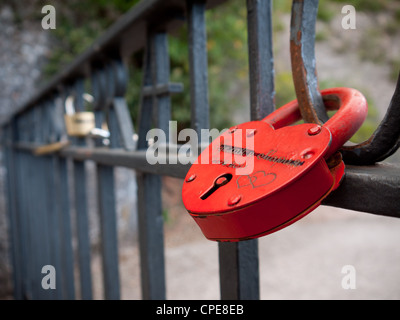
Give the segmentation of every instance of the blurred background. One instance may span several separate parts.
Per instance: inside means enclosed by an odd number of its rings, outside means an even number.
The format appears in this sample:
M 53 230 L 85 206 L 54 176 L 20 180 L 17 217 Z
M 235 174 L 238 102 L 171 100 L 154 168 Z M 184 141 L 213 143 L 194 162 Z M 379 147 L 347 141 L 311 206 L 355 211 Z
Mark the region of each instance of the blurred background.
M 260 240 L 261 297 L 267 299 L 327 298 L 344 299 L 400 299 L 400 250 L 396 246 L 400 239 L 400 220 L 375 216 L 326 207 L 322 207 L 291 227 Z M 135 0 L 112 0 L 28 1 L 0 0 L 0 120 L 5 118 L 16 107 L 32 96 L 34 92 L 87 48 L 124 13 L 139 1 Z M 387 0 L 320 0 L 316 36 L 317 69 L 321 88 L 344 86 L 356 88 L 366 96 L 369 104 L 368 119 L 351 141 L 362 142 L 371 135 L 383 117 L 390 102 L 400 69 L 400 2 Z M 245 0 L 232 0 L 206 13 L 207 22 L 211 127 L 221 129 L 250 120 L 246 7 Z M 163 191 L 166 242 L 167 286 L 167 297 L 171 299 L 219 299 L 217 245 L 204 239 L 197 227 L 184 210 L 180 196 L 181 181 L 165 177 Z M 119 222 L 122 299 L 140 299 L 139 266 L 136 242 L 136 188 L 134 171 L 119 168 L 116 175 Z M 289 35 L 291 0 L 274 0 L 273 11 L 276 101 L 277 108 L 295 98 L 291 69 L 289 47 Z M 182 28 L 177 34 L 169 37 L 172 82 L 182 82 L 186 88 L 183 93 L 172 97 L 173 120 L 182 128 L 190 127 L 189 67 L 186 29 Z M 0 299 L 11 298 L 10 268 L 8 256 L 7 223 L 4 187 L 5 169 L 0 167 Z M 130 82 L 126 97 L 134 121 L 136 123 L 142 77 L 141 73 L 142 55 L 138 53 L 130 58 Z M 97 253 L 99 228 L 97 220 L 95 200 L 90 206 L 95 298 L 101 298 L 101 266 Z M 353 265 L 357 271 L 358 286 L 356 290 L 344 290 L 341 286 L 341 267 L 348 264 Z M 56 7 L 56 30 L 43 30 L 41 9 L 46 3 Z M 352 4 L 356 9 L 356 30 L 342 29 L 342 6 Z M 186 279 L 185 271 L 197 267 L 204 277 Z M 399 163 L 399 155 L 395 154 L 387 162 Z M 89 181 L 88 190 L 94 190 L 95 181 Z M 86 167 L 90 173 L 95 168 L 89 162 Z

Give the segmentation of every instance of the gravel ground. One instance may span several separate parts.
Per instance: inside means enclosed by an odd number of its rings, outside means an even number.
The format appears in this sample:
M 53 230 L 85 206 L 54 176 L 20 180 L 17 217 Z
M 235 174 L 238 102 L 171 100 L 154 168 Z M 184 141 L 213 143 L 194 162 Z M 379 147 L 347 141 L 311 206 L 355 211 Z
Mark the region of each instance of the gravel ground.
M 329 207 L 321 206 L 304 218 L 285 229 L 259 239 L 260 273 L 260 283 L 261 299 L 400 299 L 400 249 L 397 245 L 400 240 L 400 219 L 378 216 Z M 196 224 L 180 204 L 179 197 L 175 197 L 169 222 L 165 226 L 166 246 L 165 252 L 167 287 L 167 299 L 220 299 L 219 286 L 218 244 L 205 239 Z M 120 249 L 120 266 L 122 290 L 122 299 L 141 299 L 138 247 L 125 245 Z M 356 289 L 342 289 L 342 280 L 347 275 L 342 273 L 342 268 L 348 264 L 355 268 Z M 100 260 L 96 257 L 93 262 L 95 293 L 95 299 L 102 299 Z M 165 185 L 180 187 L 174 178 Z
M 260 283 L 261 299 L 400 299 L 400 250 L 397 245 L 400 240 L 400 220 L 326 207 L 321 207 L 302 220 L 291 226 L 274 234 L 259 239 L 260 271 Z M 166 247 L 167 299 L 188 299 L 192 300 L 219 299 L 218 248 L 216 243 L 201 238 L 199 232 L 194 232 L 192 238 L 180 244 Z M 140 286 L 138 251 L 136 246 L 125 246 L 120 253 L 120 265 L 122 289 L 122 299 L 141 299 Z M 341 284 L 344 276 L 341 269 L 346 265 L 352 265 L 355 269 L 356 289 L 343 289 Z M 102 295 L 99 260 L 95 258 L 94 267 L 95 298 L 101 299 Z M 194 221 L 188 221 L 187 228 L 192 229 Z

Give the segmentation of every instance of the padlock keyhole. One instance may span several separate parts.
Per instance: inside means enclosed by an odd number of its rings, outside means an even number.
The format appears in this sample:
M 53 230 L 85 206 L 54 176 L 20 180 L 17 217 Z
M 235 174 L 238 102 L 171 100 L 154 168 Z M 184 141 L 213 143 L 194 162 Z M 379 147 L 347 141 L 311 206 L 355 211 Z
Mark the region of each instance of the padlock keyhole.
M 205 192 L 200 198 L 203 200 L 205 200 L 209 197 L 221 187 L 225 185 L 230 182 L 233 176 L 231 175 L 233 174 L 226 173 L 228 174 L 224 174 L 215 179 L 215 180 L 212 187 Z

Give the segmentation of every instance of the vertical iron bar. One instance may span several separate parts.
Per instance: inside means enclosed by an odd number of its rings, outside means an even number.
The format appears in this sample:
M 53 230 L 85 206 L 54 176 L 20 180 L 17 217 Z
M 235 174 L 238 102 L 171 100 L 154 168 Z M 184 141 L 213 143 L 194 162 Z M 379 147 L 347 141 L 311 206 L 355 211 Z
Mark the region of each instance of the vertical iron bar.
M 15 139 L 14 130 L 15 132 L 15 121 L 12 121 L 5 130 L 5 164 L 7 171 L 7 208 L 8 213 L 10 246 L 10 259 L 12 267 L 13 289 L 13 293 L 14 299 L 19 300 L 23 298 L 21 287 L 21 272 L 19 248 L 19 237 L 17 221 L 17 206 L 16 171 L 16 153 L 13 146 Z
M 118 255 L 118 244 L 117 221 L 116 203 L 115 196 L 114 169 L 113 166 L 97 165 L 98 185 L 98 195 L 101 231 L 101 245 L 102 255 L 103 277 L 105 298 L 108 299 L 115 300 L 120 299 L 120 284 L 118 264 L 119 260 Z M 118 128 L 115 128 L 115 116 L 114 111 L 110 108 L 109 113 L 110 145 L 113 148 L 118 146 L 118 134 L 119 136 Z
M 80 283 L 81 299 L 86 300 L 91 300 L 92 298 L 91 252 L 90 251 L 89 225 L 89 221 L 87 203 L 86 176 L 85 163 L 82 161 L 73 160 L 74 189 L 77 231 L 78 245 L 78 257 L 79 267 Z M 75 110 L 79 112 L 84 110 L 83 99 L 84 87 L 83 80 L 79 79 L 75 86 Z M 85 146 L 85 138 L 76 138 L 75 141 L 77 146 Z
M 257 0 L 247 0 L 248 18 L 248 38 L 250 89 L 251 111 L 251 120 L 260 120 L 275 110 L 275 97 L 274 74 L 274 64 L 272 40 L 272 0 L 259 1 Z
M 152 71 L 153 75 L 153 82 L 154 86 L 161 84 L 168 84 L 170 75 L 170 65 L 168 47 L 168 35 L 165 33 L 155 33 L 153 36 L 152 47 L 153 45 L 153 59 L 152 63 L 153 67 Z M 166 133 L 167 143 L 169 140 L 169 122 L 171 119 L 171 103 L 169 94 L 158 95 L 154 101 L 153 99 L 154 107 L 153 111 L 155 112 L 153 119 L 156 127 Z
M 26 171 L 26 154 L 22 151 L 17 151 L 16 154 L 17 180 L 18 215 L 19 241 L 20 246 L 19 250 L 20 254 L 20 258 L 19 262 L 21 267 L 22 294 L 24 299 L 31 299 L 33 295 L 31 290 L 32 286 L 31 280 L 33 280 L 30 275 L 35 273 L 31 271 L 35 268 L 35 263 L 28 258 L 29 253 L 33 254 L 32 250 L 29 249 L 35 249 L 34 239 L 28 240 L 31 233 L 28 227 L 28 218 L 27 213 L 28 203 L 25 190 L 24 185 L 32 183 L 32 173 Z M 32 208 L 28 209 L 32 211 Z
M 120 284 L 118 262 L 119 262 L 118 251 L 118 241 L 117 218 L 115 194 L 114 169 L 112 166 L 97 164 L 96 168 L 97 176 L 97 199 L 99 203 L 99 212 L 101 244 L 101 251 L 103 278 L 104 295 L 105 299 L 112 300 L 120 299 Z M 110 147 L 115 148 L 119 146 L 119 129 L 116 124 L 115 115 L 111 102 L 115 91 L 115 87 L 112 66 L 96 71 L 93 76 L 93 86 L 96 105 L 95 117 L 96 127 L 100 128 L 106 118 L 110 134 Z M 105 116 L 108 110 L 108 117 Z
M 120 136 L 122 147 L 126 150 L 135 150 L 135 143 L 133 139 L 134 129 L 126 102 L 125 98 L 121 97 L 114 97 L 113 104 L 114 110 L 117 120 L 119 124 Z
M 23 292 L 24 299 L 35 299 L 39 297 L 38 293 L 40 289 L 39 284 L 40 271 L 38 269 L 38 262 L 40 257 L 38 239 L 39 232 L 36 228 L 36 220 L 32 218 L 35 213 L 35 208 L 37 200 L 35 196 L 37 189 L 35 185 L 35 173 L 30 169 L 31 163 L 30 155 L 21 150 L 18 154 L 17 174 L 18 194 L 18 214 L 20 233 L 20 245 Z M 32 127 L 33 115 L 33 111 L 18 118 L 18 134 L 17 141 L 30 141 L 29 134 L 27 128 Z
M 249 241 L 226 243 L 220 243 L 219 250 L 220 274 L 221 298 L 223 300 L 259 300 L 259 281 L 258 258 L 258 241 L 254 240 L 249 240 Z
M 187 1 L 188 9 L 188 23 L 190 75 L 191 111 L 191 126 L 197 133 L 199 138 L 201 135 L 201 129 L 209 129 L 209 107 L 208 84 L 208 68 L 207 45 L 206 23 L 205 19 L 206 1 L 202 0 L 198 1 L 191 1 Z
M 29 288 L 26 293 L 27 299 L 40 299 L 42 294 L 39 280 L 41 275 L 40 264 L 43 259 L 44 251 L 39 250 L 40 246 L 40 239 L 41 233 L 40 226 L 38 222 L 42 219 L 40 215 L 42 212 L 37 213 L 40 200 L 40 188 L 37 184 L 37 172 L 41 170 L 36 160 L 32 155 L 26 152 L 22 151 L 20 155 L 20 173 L 21 193 L 20 197 L 21 209 L 21 225 L 25 225 L 25 235 L 30 241 L 24 245 L 28 247 L 26 260 L 27 266 L 27 272 L 25 276 L 29 284 Z M 38 115 L 38 111 L 34 109 L 21 117 L 20 122 L 21 126 L 20 129 L 19 141 L 33 142 L 37 143 L 39 138 L 39 127 L 37 124 Z M 28 133 L 26 129 L 29 125 L 31 131 Z M 35 171 L 29 169 L 35 167 Z
M 141 265 L 141 273 L 142 299 L 166 299 L 164 248 L 162 208 L 161 189 L 161 177 L 156 175 L 148 174 L 137 174 L 138 188 L 139 228 L 139 234 Z M 145 55 L 144 78 L 143 87 L 168 83 L 169 75 L 169 59 L 167 37 L 166 33 L 158 33 L 154 34 L 149 34 Z M 146 135 L 151 126 L 153 117 L 155 126 L 167 132 L 171 113 L 169 96 L 160 97 L 143 95 L 140 117 L 139 128 L 139 142 L 138 147 L 145 150 L 147 147 Z
M 274 72 L 272 42 L 272 1 L 263 1 L 247 0 L 248 16 L 249 57 L 251 120 L 259 120 L 265 117 L 275 109 L 274 99 L 275 95 L 274 88 Z M 234 243 L 220 243 L 219 248 L 221 299 L 259 299 L 260 295 L 259 272 L 258 239 Z
M 166 299 L 164 250 L 163 231 L 163 224 L 161 198 L 161 180 L 159 176 L 150 174 L 141 174 L 137 174 L 138 188 L 139 224 L 140 258 L 141 260 L 141 275 L 142 299 L 149 300 L 161 300 Z
M 75 300 L 74 271 L 74 262 L 72 242 L 71 220 L 70 209 L 69 186 L 67 159 L 59 157 L 58 162 L 59 190 L 57 200 L 59 203 L 60 211 L 59 209 L 60 218 L 61 248 L 60 246 L 61 254 L 61 263 L 62 267 L 61 270 L 63 294 L 63 298 L 67 300 Z
M 49 165 L 48 157 L 37 157 L 30 154 L 27 156 L 32 159 L 28 164 L 32 164 L 36 163 L 34 167 L 39 169 L 34 171 L 34 185 L 31 187 L 37 189 L 37 196 L 31 198 L 33 203 L 34 201 L 36 205 L 30 222 L 35 223 L 34 232 L 38 237 L 38 246 L 34 249 L 40 252 L 40 257 L 34 277 L 34 279 L 38 278 L 37 284 L 34 285 L 38 287 L 38 299 L 46 300 L 51 299 L 52 293 L 53 290 L 47 290 L 42 287 L 42 279 L 45 275 L 41 273 L 44 266 L 49 265 L 53 265 L 51 258 L 50 217 L 50 208 L 47 195 L 49 191 L 48 185 L 51 178 L 48 171 L 54 172 Z M 33 109 L 34 125 L 34 141 L 38 144 L 43 144 L 46 139 L 46 135 L 48 134 L 46 117 L 47 115 L 43 106 L 39 106 Z
M 74 160 L 73 164 L 74 186 L 77 231 L 78 245 L 78 257 L 79 267 L 80 283 L 81 299 L 86 300 L 92 300 L 92 286 L 91 267 L 90 263 L 91 259 L 90 254 L 89 224 L 87 203 L 86 180 L 86 176 L 85 163 L 82 161 L 78 161 Z
M 55 191 L 55 202 L 57 209 L 57 216 L 58 224 L 56 227 L 59 234 L 59 256 L 60 270 L 57 271 L 59 278 L 60 295 L 59 298 L 67 300 L 75 300 L 74 267 L 74 260 L 72 243 L 71 216 L 69 185 L 68 160 L 62 157 L 54 156 L 54 165 L 56 169 L 55 176 L 55 183 L 57 187 Z M 54 98 L 52 108 L 50 115 L 50 119 L 52 134 L 50 138 L 54 141 L 59 141 L 66 138 L 66 129 L 64 119 L 64 98 L 62 93 Z
M 114 171 L 113 167 L 109 166 L 97 165 L 98 185 L 98 190 L 99 212 L 100 216 L 101 238 L 102 266 L 103 272 L 104 294 L 105 299 L 114 300 L 120 299 L 120 288 L 118 262 L 117 223 L 115 205 Z
M 127 85 L 129 78 L 128 72 L 126 67 L 121 59 L 117 59 L 112 62 L 113 80 L 115 85 L 115 89 L 114 96 L 112 100 L 112 109 L 115 114 L 115 119 L 120 139 L 120 143 L 125 150 L 133 150 L 136 148 L 136 144 L 133 139 L 134 133 L 134 128 L 127 104 L 125 98 L 126 91 Z M 111 119 L 114 119 L 112 116 Z
M 60 218 L 58 196 L 60 188 L 60 181 L 57 157 L 54 155 L 51 155 L 38 158 L 46 165 L 47 169 L 43 174 L 46 181 L 45 195 L 47 207 L 48 231 L 49 236 L 50 256 L 49 264 L 55 268 L 55 276 L 56 288 L 54 289 L 48 290 L 52 298 L 58 300 L 62 299 L 62 293 L 63 291 L 61 277 L 61 257 L 60 253 L 61 245 Z M 53 122 L 53 114 L 55 111 L 55 101 L 51 99 L 44 107 L 44 116 L 42 120 L 43 127 L 47 129 L 42 139 L 42 143 L 46 144 L 55 141 L 52 141 L 54 133 Z
M 58 300 L 62 299 L 63 288 L 62 285 L 62 274 L 61 251 L 60 253 L 61 245 L 61 241 L 59 203 L 57 201 L 60 185 L 60 181 L 58 163 L 56 156 L 50 156 L 45 159 L 48 165 L 47 170 L 47 174 L 48 178 L 46 195 L 48 208 L 49 230 L 50 258 L 50 264 L 54 267 L 56 272 L 55 275 L 56 287 L 55 289 L 49 290 L 53 298 Z

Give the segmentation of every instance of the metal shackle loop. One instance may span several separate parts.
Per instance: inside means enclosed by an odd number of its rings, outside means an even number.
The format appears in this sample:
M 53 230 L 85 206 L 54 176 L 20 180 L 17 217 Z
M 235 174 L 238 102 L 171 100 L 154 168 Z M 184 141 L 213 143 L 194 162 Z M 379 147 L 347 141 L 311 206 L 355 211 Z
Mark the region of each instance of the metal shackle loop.
M 358 90 L 350 88 L 339 87 L 321 90 L 321 94 L 327 110 L 338 110 L 323 126 L 331 132 L 332 140 L 326 157 L 328 157 L 338 150 L 353 136 L 363 123 L 367 115 L 368 107 L 366 99 Z M 283 106 L 272 113 L 262 120 L 277 129 L 292 124 L 301 119 L 301 115 L 298 101 L 294 100 Z

